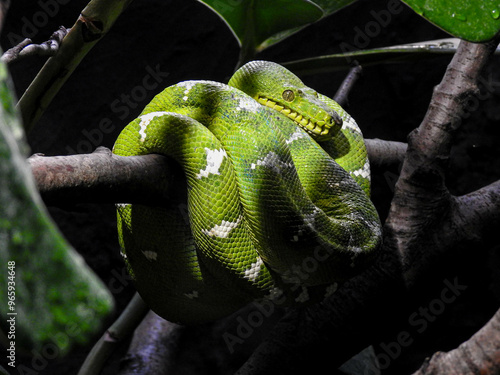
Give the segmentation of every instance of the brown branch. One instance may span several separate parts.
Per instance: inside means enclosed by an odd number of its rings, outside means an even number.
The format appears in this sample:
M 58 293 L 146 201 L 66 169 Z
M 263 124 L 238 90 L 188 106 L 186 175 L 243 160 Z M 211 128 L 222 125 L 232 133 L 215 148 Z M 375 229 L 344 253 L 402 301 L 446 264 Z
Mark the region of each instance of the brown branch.
M 500 311 L 499 309 L 487 324 L 467 341 L 454 350 L 445 353 L 439 352 L 433 355 L 431 359 L 426 360 L 420 369 L 412 375 L 470 374 L 492 375 L 498 374 L 499 370 L 500 356 Z
M 91 154 L 47 157 L 39 154 L 34 155 L 28 159 L 42 198 L 47 205 L 66 205 L 78 203 L 121 203 L 166 204 L 171 197 L 182 193 L 183 179 L 183 173 L 173 161 L 160 155 L 149 155 L 129 157 L 122 157 L 115 155 L 108 149 L 101 147 Z M 392 163 L 399 164 L 404 156 L 405 143 L 376 140 L 366 140 L 371 162 L 374 166 L 383 167 L 389 167 Z
M 55 32 L 54 32 L 48 40 L 40 44 L 33 44 L 31 39 L 27 38 L 15 46 L 6 51 L 1 57 L 1 61 L 7 64 L 10 64 L 26 57 L 33 56 L 54 56 L 59 49 L 63 38 L 66 36 L 70 29 L 67 29 L 62 26 Z
M 122 342 L 131 335 L 134 330 L 148 313 L 149 309 L 137 292 L 117 319 L 106 331 L 93 347 L 89 353 L 77 375 L 88 375 L 100 373 L 102 368 L 116 348 L 118 344 Z
M 362 73 L 362 67 L 356 63 L 350 70 L 348 74 L 338 89 L 333 98 L 339 105 L 344 106 L 348 105 L 348 96 L 350 92 Z
M 140 374 L 155 374 L 160 375 L 172 373 L 170 367 L 174 364 L 179 343 L 184 327 L 167 321 L 150 311 L 136 329 L 128 351 L 122 361 L 118 375 Z
M 465 233 L 458 231 L 458 236 L 452 239 L 442 235 L 451 227 L 457 227 L 458 223 L 449 222 L 456 217 L 451 212 L 455 203 L 461 204 L 462 200 L 454 200 L 446 187 L 444 175 L 448 165 L 451 146 L 455 135 L 465 111 L 467 100 L 478 93 L 477 83 L 483 68 L 496 48 L 500 37 L 486 44 L 461 43 L 441 82 L 435 89 L 428 111 L 419 128 L 410 134 L 407 153 L 401 171 L 385 227 L 402 259 L 404 273 L 409 287 L 418 281 L 417 275 L 424 275 L 424 269 L 419 269 L 434 263 L 430 260 L 465 239 Z M 445 238 L 454 242 L 446 243 Z
M 451 212 L 448 221 L 444 223 L 449 227 L 444 229 L 443 234 L 448 238 L 444 240 L 451 243 L 464 240 L 471 241 L 486 241 L 488 237 L 496 236 L 498 231 L 498 224 L 500 221 L 500 180 L 471 193 L 458 197 L 452 197 Z
M 176 178 L 178 173 L 173 163 L 163 156 L 157 155 L 122 157 L 112 154 L 109 149 L 98 148 L 93 154 L 47 157 L 39 155 L 34 155 L 28 159 L 38 188 L 44 201 L 49 205 L 65 205 L 79 203 L 137 203 L 158 205 L 168 202 L 169 198 L 178 190 L 176 184 L 180 184 L 182 180 Z
M 365 142 L 370 162 L 371 168 L 378 168 L 382 169 L 397 166 L 403 162 L 406 153 L 407 147 L 406 143 L 376 139 L 366 139 Z

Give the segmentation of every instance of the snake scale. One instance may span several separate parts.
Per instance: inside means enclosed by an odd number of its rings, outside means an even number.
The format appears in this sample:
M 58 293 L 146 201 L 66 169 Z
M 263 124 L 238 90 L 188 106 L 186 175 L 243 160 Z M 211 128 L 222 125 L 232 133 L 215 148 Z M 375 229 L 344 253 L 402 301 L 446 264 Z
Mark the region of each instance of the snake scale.
M 170 157 L 182 167 L 186 184 L 185 192 L 174 197 L 168 205 L 156 207 L 125 203 L 117 205 L 119 241 L 125 261 L 138 291 L 147 304 L 159 315 L 173 322 L 193 324 L 214 320 L 228 315 L 252 301 L 266 299 L 282 306 L 294 306 L 320 301 L 335 291 L 340 283 L 357 274 L 372 261 L 381 240 L 381 227 L 377 213 L 370 199 L 370 169 L 362 135 L 354 120 L 334 101 L 305 86 L 299 78 L 279 64 L 253 60 L 236 71 L 227 85 L 210 81 L 185 81 L 166 88 L 146 106 L 140 116 L 123 129 L 114 146 L 113 153 L 124 156 L 157 153 Z

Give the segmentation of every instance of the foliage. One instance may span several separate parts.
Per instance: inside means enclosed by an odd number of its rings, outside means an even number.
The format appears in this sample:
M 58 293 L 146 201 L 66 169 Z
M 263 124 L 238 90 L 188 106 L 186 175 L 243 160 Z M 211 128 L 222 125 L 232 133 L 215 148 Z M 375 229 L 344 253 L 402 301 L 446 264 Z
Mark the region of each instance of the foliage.
M 404 0 L 415 12 L 452 35 L 471 42 L 481 42 L 489 40 L 497 33 L 500 28 L 500 4 L 494 0 Z
M 240 63 L 250 59 L 258 52 L 282 40 L 306 26 L 338 11 L 357 0 L 279 0 L 275 1 L 257 0 L 198 0 L 208 5 L 224 20 L 237 39 L 241 46 L 241 54 Z M 500 6 L 494 0 L 462 0 L 458 1 L 446 0 L 407 0 L 405 1 L 415 12 L 449 33 L 453 36 L 469 41 L 478 42 L 490 40 L 500 29 Z M 367 51 L 369 55 L 379 51 Z M 360 51 L 357 56 L 364 55 Z

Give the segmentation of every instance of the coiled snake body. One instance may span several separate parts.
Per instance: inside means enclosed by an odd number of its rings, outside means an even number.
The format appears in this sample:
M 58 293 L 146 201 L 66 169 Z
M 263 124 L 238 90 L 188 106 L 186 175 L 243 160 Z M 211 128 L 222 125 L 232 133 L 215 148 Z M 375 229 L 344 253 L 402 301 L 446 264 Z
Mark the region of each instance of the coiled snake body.
M 293 305 L 319 301 L 335 291 L 338 284 L 358 273 L 371 259 L 380 242 L 381 232 L 378 216 L 369 198 L 370 185 L 369 164 L 362 136 L 355 122 L 337 103 L 307 87 L 292 73 L 275 63 L 255 61 L 245 65 L 235 73 L 227 85 L 208 81 L 186 81 L 167 88 L 155 97 L 142 113 L 121 132 L 114 146 L 114 154 L 129 156 L 156 153 L 169 156 L 182 166 L 187 182 L 187 194 L 165 207 L 117 204 L 119 238 L 122 251 L 139 293 L 155 312 L 168 320 L 188 324 L 213 320 L 229 314 L 253 300 L 270 299 L 279 305 Z

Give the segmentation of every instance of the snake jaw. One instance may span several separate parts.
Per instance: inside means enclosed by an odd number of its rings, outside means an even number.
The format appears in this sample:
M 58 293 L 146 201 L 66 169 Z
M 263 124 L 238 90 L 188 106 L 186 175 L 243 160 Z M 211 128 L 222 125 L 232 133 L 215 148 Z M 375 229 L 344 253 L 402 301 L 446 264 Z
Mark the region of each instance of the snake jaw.
M 257 101 L 261 104 L 273 109 L 283 114 L 294 121 L 311 136 L 318 141 L 323 141 L 332 138 L 331 128 L 335 128 L 339 129 L 342 125 L 342 118 L 335 112 L 330 112 L 322 111 L 323 115 L 322 118 L 315 118 L 311 116 L 307 116 L 294 110 L 290 107 L 262 95 L 257 96 Z

